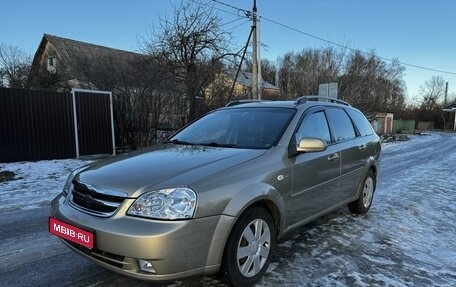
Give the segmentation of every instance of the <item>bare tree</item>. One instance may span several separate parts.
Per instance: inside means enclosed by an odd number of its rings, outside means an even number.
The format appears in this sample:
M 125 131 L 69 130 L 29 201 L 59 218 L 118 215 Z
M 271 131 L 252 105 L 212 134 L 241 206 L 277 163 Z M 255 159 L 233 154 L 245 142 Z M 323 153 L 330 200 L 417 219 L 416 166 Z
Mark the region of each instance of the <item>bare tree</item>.
M 278 71 L 276 63 L 268 59 L 261 59 L 261 71 L 262 79 L 265 81 L 274 85 L 277 85 L 277 81 Z M 245 60 L 245 68 L 243 69 L 247 72 L 251 72 L 253 68 L 253 62 L 250 60 Z
M 447 104 L 455 103 L 456 105 L 456 92 L 453 92 L 448 95 Z
M 171 84 L 166 70 L 161 67 L 155 60 L 149 56 L 131 53 L 130 55 L 126 54 L 121 59 L 113 54 L 107 54 L 96 58 L 82 54 L 72 60 L 72 66 L 82 72 L 80 84 L 83 87 L 113 91 L 113 99 L 116 135 L 118 146 L 124 149 L 135 149 L 153 144 L 156 139 L 156 131 L 167 121 L 173 121 L 175 116 L 179 112 L 175 111 L 177 94 L 177 87 Z M 107 69 L 111 73 L 106 73 Z
M 345 50 L 339 50 L 329 47 L 322 49 L 307 49 L 297 53 L 289 52 L 279 59 L 278 82 L 283 98 L 293 99 L 299 96 L 317 94 L 319 85 L 323 83 L 338 82 L 339 86 L 339 97 L 350 102 L 365 112 L 386 111 L 396 112 L 401 110 L 404 106 L 405 85 L 403 79 L 404 67 L 396 61 L 389 64 L 373 54 L 367 56 L 359 51 L 347 55 Z
M 395 61 L 388 64 L 373 53 L 368 56 L 360 52 L 354 52 L 349 57 L 346 63 L 345 70 L 339 79 L 339 94 L 341 98 L 348 101 L 365 112 L 370 112 L 387 111 L 394 112 L 404 109 L 405 85 L 403 78 L 404 67 Z
M 430 80 L 426 81 L 420 88 L 418 98 L 414 104 L 412 111 L 412 115 L 416 121 L 430 121 L 434 122 L 434 128 L 442 128 L 444 124 L 443 107 L 444 98 L 445 90 L 445 80 L 440 76 L 433 76 Z
M 286 53 L 283 57 L 279 59 L 278 83 L 282 94 L 285 98 L 291 99 L 300 96 L 317 94 L 319 84 L 337 81 L 343 64 L 344 51 L 338 51 L 330 47 L 321 50 L 315 49 L 306 49 L 298 53 Z
M 419 95 L 421 98 L 419 105 L 420 109 L 426 111 L 431 111 L 439 108 L 442 106 L 445 93 L 445 81 L 442 76 L 433 76 L 430 80 L 426 81 L 420 88 Z
M 174 8 L 174 14 L 171 19 L 165 18 L 161 18 L 158 24 L 142 43 L 143 49 L 159 61 L 163 67 L 168 67 L 170 72 L 175 76 L 177 85 L 183 87 L 183 95 L 186 100 L 188 108 L 187 119 L 189 121 L 197 117 L 197 102 L 203 97 L 204 89 L 212 78 L 214 71 L 220 69 L 220 60 L 229 55 L 228 50 L 228 32 L 221 30 L 221 19 L 213 13 L 212 7 L 203 2 L 191 1 L 186 2 L 181 2 L 180 6 Z
M 272 84 L 275 85 L 277 84 L 277 73 L 278 75 L 277 67 L 275 63 L 267 59 L 261 59 L 261 72 L 263 80 Z
M 290 99 L 297 96 L 295 85 L 297 85 L 294 72 L 295 68 L 295 57 L 293 53 L 290 52 L 285 54 L 282 58 L 279 58 L 278 82 L 281 92 L 281 96 L 287 99 Z
M 17 47 L 9 45 L 4 44 L 0 44 L 0 85 L 12 88 L 24 88 L 27 86 L 28 76 L 30 71 L 31 63 L 31 56 L 23 51 Z

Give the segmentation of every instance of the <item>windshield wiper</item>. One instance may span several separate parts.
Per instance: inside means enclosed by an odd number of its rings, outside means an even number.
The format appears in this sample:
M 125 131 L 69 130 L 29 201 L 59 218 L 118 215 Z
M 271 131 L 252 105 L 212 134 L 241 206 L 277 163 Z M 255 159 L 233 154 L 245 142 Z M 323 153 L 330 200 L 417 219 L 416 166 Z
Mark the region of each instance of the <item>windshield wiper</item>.
M 171 140 L 165 141 L 165 143 L 170 143 L 184 145 L 195 145 L 195 143 L 190 143 L 192 142 L 183 141 L 178 139 L 175 139 Z
M 225 144 L 214 142 L 210 142 L 208 143 L 200 143 L 198 144 L 203 146 L 218 147 L 224 147 L 228 148 L 233 147 L 237 147 L 237 145 L 235 144 Z

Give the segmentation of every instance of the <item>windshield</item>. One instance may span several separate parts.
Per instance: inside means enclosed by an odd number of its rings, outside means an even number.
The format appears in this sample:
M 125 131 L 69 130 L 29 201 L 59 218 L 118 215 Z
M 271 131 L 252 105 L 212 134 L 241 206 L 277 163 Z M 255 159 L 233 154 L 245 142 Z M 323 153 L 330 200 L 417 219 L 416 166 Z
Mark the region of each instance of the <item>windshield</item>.
M 295 111 L 294 109 L 284 108 L 237 108 L 233 109 L 219 110 L 206 115 L 185 128 L 172 137 L 167 141 L 179 144 L 202 145 L 226 147 L 261 149 L 265 149 L 269 148 L 277 143 L 288 124 Z

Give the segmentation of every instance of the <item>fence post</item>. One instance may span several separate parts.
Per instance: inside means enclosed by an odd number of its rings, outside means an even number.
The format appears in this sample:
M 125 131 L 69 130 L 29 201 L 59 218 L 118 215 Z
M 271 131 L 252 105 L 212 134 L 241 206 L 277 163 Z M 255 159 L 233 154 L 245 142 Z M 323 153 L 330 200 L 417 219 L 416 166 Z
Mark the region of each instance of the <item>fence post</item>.
M 115 135 L 114 132 L 114 124 L 113 109 L 113 105 L 112 92 L 109 92 L 110 104 L 111 122 L 112 137 L 113 153 L 112 155 L 116 155 Z
M 78 133 L 77 114 L 76 105 L 75 90 L 73 89 L 71 90 L 72 98 L 72 105 L 74 118 L 73 116 L 74 123 L 75 139 L 76 158 L 79 159 L 79 142 Z

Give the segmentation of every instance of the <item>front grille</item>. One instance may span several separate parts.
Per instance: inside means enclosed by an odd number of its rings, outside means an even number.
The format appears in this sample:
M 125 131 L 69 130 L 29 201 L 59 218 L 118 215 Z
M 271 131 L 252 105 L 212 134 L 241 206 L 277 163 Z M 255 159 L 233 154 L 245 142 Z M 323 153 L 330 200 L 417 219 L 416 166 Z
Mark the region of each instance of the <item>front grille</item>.
M 96 187 L 81 183 L 77 181 L 73 181 L 73 188 L 71 193 L 70 202 L 75 207 L 81 210 L 95 215 L 107 217 L 113 214 L 125 199 L 127 195 L 121 192 L 112 190 L 98 188 Z

